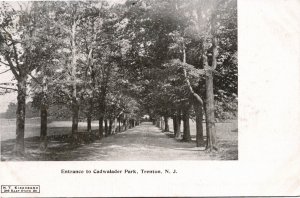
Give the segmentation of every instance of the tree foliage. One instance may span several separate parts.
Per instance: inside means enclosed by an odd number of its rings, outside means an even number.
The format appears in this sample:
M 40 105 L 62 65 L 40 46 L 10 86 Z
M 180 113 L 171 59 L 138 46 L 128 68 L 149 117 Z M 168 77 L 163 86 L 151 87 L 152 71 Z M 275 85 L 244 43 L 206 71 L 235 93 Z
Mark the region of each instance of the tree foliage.
M 72 132 L 75 138 L 78 128 L 78 120 L 88 120 L 88 131 L 91 120 L 99 119 L 99 129 L 97 133 L 101 138 L 106 131 L 103 127 L 103 122 L 108 119 L 111 124 L 114 119 L 122 120 L 125 124 L 131 120 L 137 121 L 145 114 L 149 114 L 151 118 L 183 116 L 197 119 L 202 124 L 202 109 L 206 111 L 206 118 L 216 119 L 210 114 L 215 113 L 217 119 L 231 119 L 237 116 L 237 101 L 238 97 L 237 86 L 238 71 L 237 56 L 237 0 L 226 0 L 222 1 L 212 0 L 128 0 L 123 4 L 110 4 L 106 1 L 86 2 L 73 2 L 65 1 L 19 3 L 19 8 L 15 9 L 10 3 L 2 2 L 0 9 L 0 66 L 11 71 L 17 82 L 20 101 L 17 106 L 24 107 L 25 101 L 26 88 L 29 84 L 34 106 L 41 110 L 41 115 L 54 115 L 58 117 L 68 116 L 73 119 Z M 22 109 L 18 109 L 16 114 L 22 115 Z M 193 106 L 191 111 L 186 109 Z M 53 114 L 55 108 L 58 112 Z

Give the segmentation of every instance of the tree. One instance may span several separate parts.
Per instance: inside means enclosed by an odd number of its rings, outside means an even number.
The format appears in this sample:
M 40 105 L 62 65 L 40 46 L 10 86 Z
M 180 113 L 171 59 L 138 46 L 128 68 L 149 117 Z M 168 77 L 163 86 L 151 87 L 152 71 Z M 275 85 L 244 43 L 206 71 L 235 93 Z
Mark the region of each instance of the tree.
M 94 25 L 95 17 L 99 17 L 99 10 L 93 3 L 81 2 L 52 2 L 52 11 L 54 16 L 53 25 L 59 32 L 54 36 L 61 38 L 63 41 L 60 51 L 61 55 L 59 59 L 60 63 L 63 67 L 61 72 L 64 79 L 58 88 L 63 92 L 66 97 L 72 111 L 72 136 L 75 141 L 77 139 L 78 123 L 81 99 L 83 99 L 83 95 L 87 95 L 86 83 L 84 82 L 88 79 L 82 77 L 87 77 L 85 70 L 86 71 L 93 67 L 93 63 L 91 64 L 93 57 L 93 50 L 95 46 L 95 38 L 94 36 L 87 41 L 85 33 L 89 35 L 93 33 L 88 31 L 98 31 L 94 28 L 87 28 L 86 25 Z M 86 50 L 81 49 L 85 44 Z M 84 54 L 88 56 L 84 58 Z
M 17 109 L 18 121 L 16 150 L 23 150 L 26 93 L 29 79 L 33 98 L 33 104 L 41 109 L 41 142 L 46 142 L 48 114 L 60 117 L 72 116 L 72 139 L 77 140 L 78 118 L 85 117 L 87 121 L 87 130 L 91 132 L 91 123 L 94 118 L 99 120 L 98 137 L 112 134 L 116 128 L 116 119 L 124 123 L 125 129 L 135 126 L 143 114 L 148 113 L 164 131 L 169 131 L 169 118 L 173 119 L 175 137 L 179 138 L 181 120 L 185 121 L 183 139 L 187 141 L 191 139 L 189 130 L 189 119 L 196 119 L 196 145 L 201 146 L 204 142 L 203 119 L 205 113 L 207 128 L 207 149 L 218 149 L 215 128 L 215 119 L 228 118 L 236 115 L 237 105 L 237 44 L 236 0 L 219 1 L 215 0 L 174 0 L 159 1 L 155 0 L 128 0 L 123 4 L 111 5 L 104 1 L 96 2 L 32 2 L 15 10 L 7 3 L 2 3 L 0 21 L 0 61 L 3 72 L 10 71 L 14 74 L 18 91 L 18 102 Z M 1 95 L 15 88 L 1 85 Z M 52 112 L 54 108 L 62 108 L 59 112 Z
M 55 103 L 53 95 L 56 95 L 53 88 L 55 85 L 57 79 L 55 73 L 59 69 L 57 63 L 57 59 L 59 55 L 58 50 L 61 46 L 61 40 L 53 37 L 57 34 L 57 29 L 53 28 L 54 24 L 54 17 L 51 11 L 51 3 L 43 2 L 34 2 L 31 8 L 37 12 L 43 13 L 39 19 L 39 27 L 40 31 L 36 33 L 39 35 L 40 41 L 44 43 L 44 49 L 47 53 L 47 57 L 40 62 L 41 66 L 35 70 L 35 74 L 31 76 L 32 80 L 33 100 L 34 104 L 40 111 L 40 116 L 41 120 L 40 127 L 40 149 L 44 151 L 47 147 L 47 125 L 48 113 L 49 107 Z
M 211 150 L 213 149 L 217 149 L 217 143 L 215 127 L 215 108 L 213 76 L 216 72 L 218 63 L 220 65 L 227 59 L 229 55 L 228 51 L 220 56 L 219 51 L 219 39 L 223 39 L 223 44 L 225 43 L 224 38 L 229 44 L 236 43 L 236 33 L 236 1 L 232 0 L 224 1 L 221 2 L 213 0 L 207 1 L 195 0 L 188 2 L 181 1 L 177 6 L 178 10 L 179 10 L 190 18 L 190 22 L 183 35 L 190 37 L 194 42 L 192 43 L 197 43 L 197 39 L 201 47 L 199 49 L 202 62 L 201 65 L 205 72 L 205 88 L 206 92 L 205 96 L 206 100 L 205 103 L 208 143 L 207 147 Z M 197 107 L 196 109 L 201 115 L 201 108 Z M 196 128 L 201 130 L 200 123 Z M 197 118 L 198 122 L 203 118 Z M 197 91 L 198 95 L 202 92 L 201 91 Z M 199 133 L 199 138 L 201 138 L 201 133 Z M 190 89 L 192 94 L 193 89 Z M 198 104 L 201 104 L 200 99 Z
M 1 10 L 0 15 L 1 13 L 0 35 L 2 47 L 0 49 L 1 65 L 9 68 L 17 82 L 17 106 L 16 115 L 17 119 L 16 136 L 16 142 L 14 152 L 18 155 L 23 155 L 25 150 L 24 147 L 24 137 L 25 115 L 25 109 L 27 89 L 27 82 L 28 78 L 31 74 L 31 72 L 40 66 L 40 62 L 47 58 L 47 52 L 44 47 L 44 43 L 40 40 L 38 32 L 39 30 L 38 20 L 42 13 L 36 11 L 30 2 L 19 3 L 18 9 L 14 9 L 9 3 L 2 2 Z
M 218 150 L 215 123 L 215 111 L 214 88 L 214 74 L 217 69 L 219 52 L 219 42 L 220 38 L 224 38 L 224 35 L 228 34 L 228 31 L 235 33 L 236 19 L 236 0 L 231 0 L 219 2 L 212 0 L 210 1 L 200 1 L 198 5 L 201 5 L 201 7 L 196 7 L 193 11 L 195 17 L 195 23 L 194 27 L 198 36 L 200 35 L 202 39 L 202 55 L 203 67 L 206 73 L 206 117 L 207 127 L 208 143 L 207 147 L 211 150 L 213 149 Z M 208 51 L 211 53 L 210 66 L 208 58 Z M 219 61 L 219 64 L 223 62 L 225 58 L 223 53 L 222 57 L 223 61 Z M 207 49 L 207 45 L 210 45 L 210 49 Z M 207 30 L 203 31 L 203 26 Z M 200 23 L 202 23 L 202 28 L 200 24 Z M 228 20 L 230 21 L 228 24 Z M 232 37 L 236 37 L 236 35 Z

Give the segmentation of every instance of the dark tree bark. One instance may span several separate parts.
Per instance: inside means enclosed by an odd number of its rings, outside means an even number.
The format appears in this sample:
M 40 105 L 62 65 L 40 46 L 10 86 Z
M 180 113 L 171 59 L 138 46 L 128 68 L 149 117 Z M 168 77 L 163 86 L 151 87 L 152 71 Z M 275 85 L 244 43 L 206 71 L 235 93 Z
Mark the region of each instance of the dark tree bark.
M 174 115 L 173 118 L 173 123 L 174 133 L 174 137 L 177 137 L 177 139 L 180 135 L 180 123 L 181 121 L 179 115 Z
M 196 146 L 199 147 L 200 147 L 203 142 L 204 142 L 203 137 L 203 109 L 201 104 L 200 104 L 196 101 L 194 101 L 194 108 L 196 115 Z
M 169 118 L 166 116 L 164 116 L 164 120 L 165 126 L 164 130 L 165 132 L 169 132 L 169 123 L 168 122 Z
M 176 133 L 178 129 L 177 130 L 178 122 L 177 115 L 173 115 L 172 117 L 173 123 L 173 128 L 174 136 L 176 136 Z
M 17 155 L 22 155 L 25 153 L 24 140 L 25 121 L 25 117 L 26 97 L 26 79 L 24 76 L 23 78 L 19 78 L 17 86 L 18 90 L 17 101 L 16 120 L 16 140 L 14 149 L 14 153 Z
M 102 97 L 100 99 L 99 104 L 100 102 L 99 115 L 99 136 L 101 139 L 104 135 L 104 129 L 103 124 L 106 108 L 105 102 L 106 94 L 106 89 L 102 87 L 101 89 L 102 91 Z
M 177 128 L 176 126 L 177 131 L 175 133 L 175 138 L 178 139 L 180 138 L 181 134 L 181 110 L 178 110 L 177 113 L 176 118 L 177 116 Z
M 105 132 L 105 136 L 109 135 L 108 134 L 108 120 L 106 118 L 104 121 Z
M 119 132 L 121 132 L 121 119 L 120 116 L 118 120 L 119 125 L 118 129 L 119 127 Z
M 128 123 L 127 119 L 124 119 L 123 124 L 125 132 L 126 131 L 128 127 L 128 126 L 127 122 Z
M 129 130 L 131 127 L 132 129 L 132 120 L 131 118 L 128 122 L 129 127 L 128 125 Z
M 183 123 L 184 125 L 183 138 L 182 140 L 185 141 L 190 141 L 191 139 L 190 132 L 189 117 L 189 107 L 183 111 Z
M 78 125 L 79 111 L 79 104 L 78 106 L 76 98 L 73 98 L 72 105 L 72 138 L 75 140 L 77 140 Z
M 108 131 L 108 135 L 111 135 L 112 133 L 112 131 L 113 119 L 109 119 L 109 126 Z
M 40 150 L 46 150 L 47 148 L 47 118 L 48 114 L 47 105 L 43 104 L 43 101 L 42 103 L 40 113 L 41 120 L 40 137 Z
M 42 70 L 43 74 L 42 85 L 42 96 L 40 108 L 41 127 L 40 130 L 40 147 L 39 145 L 40 150 L 45 151 L 47 148 L 47 121 L 48 111 L 48 107 L 47 102 L 48 104 L 47 97 L 47 89 L 48 89 L 46 76 L 45 71 L 45 67 L 43 67 Z
M 208 128 L 209 128 L 207 119 L 208 115 L 206 107 L 207 106 L 206 103 L 206 101 L 203 106 L 205 118 L 205 123 L 206 131 L 205 129 L 207 138 L 206 143 L 206 148 L 208 148 L 208 144 L 209 138 Z
M 104 135 L 104 131 L 103 124 L 104 118 L 101 114 L 99 117 L 99 136 L 101 139 Z
M 87 116 L 87 130 L 88 132 L 92 132 L 91 125 L 92 118 L 90 114 Z
M 93 97 L 92 96 L 89 100 L 89 104 L 88 102 L 89 107 L 87 115 L 87 130 L 88 132 L 92 132 L 91 124 L 92 120 L 94 105 L 93 101 Z M 93 87 L 95 86 L 93 81 L 92 85 Z M 94 96 L 94 93 L 91 94 Z

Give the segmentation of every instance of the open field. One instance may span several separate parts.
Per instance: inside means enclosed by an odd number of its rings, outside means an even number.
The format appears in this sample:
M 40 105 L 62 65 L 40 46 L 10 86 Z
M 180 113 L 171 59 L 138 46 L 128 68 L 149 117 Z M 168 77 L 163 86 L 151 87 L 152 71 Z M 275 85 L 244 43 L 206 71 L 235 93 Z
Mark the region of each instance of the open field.
M 56 135 L 61 135 L 70 134 L 71 132 L 72 121 L 53 121 L 49 123 L 48 124 L 48 134 L 49 136 Z M 16 120 L 14 119 L 0 119 L 0 127 L 1 141 L 12 139 L 16 138 L 15 137 L 16 124 Z M 40 119 L 26 119 L 25 126 L 25 138 L 39 136 L 40 134 Z M 79 132 L 83 132 L 86 131 L 86 123 L 84 122 L 79 122 L 78 128 Z M 98 121 L 93 121 L 92 124 L 92 128 L 93 130 L 98 128 Z

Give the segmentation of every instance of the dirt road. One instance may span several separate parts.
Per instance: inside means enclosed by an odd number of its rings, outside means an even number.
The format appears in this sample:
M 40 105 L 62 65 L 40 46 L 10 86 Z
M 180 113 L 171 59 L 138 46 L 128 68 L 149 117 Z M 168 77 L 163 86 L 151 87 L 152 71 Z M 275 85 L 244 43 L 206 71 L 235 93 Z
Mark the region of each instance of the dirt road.
M 141 125 L 122 133 L 114 135 L 84 146 L 72 151 L 65 152 L 64 155 L 60 155 L 60 160 L 88 160 L 92 161 L 103 160 L 129 160 L 127 161 L 136 160 L 183 160 L 190 159 L 188 160 L 207 159 L 212 159 L 207 153 L 199 151 L 202 148 L 196 148 L 194 143 L 183 143 L 169 137 L 150 123 L 143 123 Z

